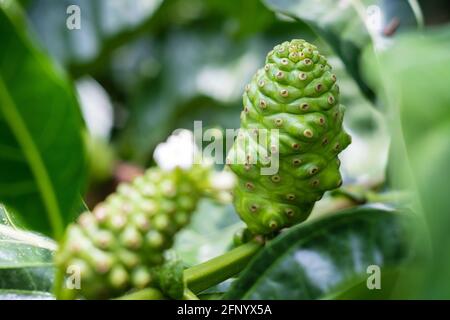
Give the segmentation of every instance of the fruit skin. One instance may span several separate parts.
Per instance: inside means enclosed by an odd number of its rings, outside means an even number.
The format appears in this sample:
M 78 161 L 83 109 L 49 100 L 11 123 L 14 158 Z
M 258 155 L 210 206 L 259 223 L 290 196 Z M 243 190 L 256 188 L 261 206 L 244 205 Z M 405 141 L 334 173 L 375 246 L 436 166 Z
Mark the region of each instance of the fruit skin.
M 246 88 L 243 97 L 244 110 L 241 114 L 241 127 L 240 132 L 227 157 L 227 162 L 230 168 L 238 177 L 238 184 L 234 191 L 234 204 L 239 215 L 253 233 L 267 235 L 305 220 L 309 215 L 316 201 L 320 200 L 325 191 L 339 187 L 342 182 L 339 170 L 340 163 L 337 155 L 351 143 L 351 138 L 342 127 L 344 108 L 339 102 L 339 88 L 326 58 L 319 53 L 316 47 L 303 40 L 296 39 L 276 46 L 267 56 L 264 68 L 258 70 Z M 279 172 L 271 175 L 261 175 L 261 169 L 270 166 L 262 159 L 269 154 L 279 158 Z M 275 136 L 270 136 L 270 131 L 263 137 L 260 129 L 278 129 L 279 143 Z
M 82 297 L 88 299 L 105 299 L 119 296 L 130 290 L 159 285 L 161 277 L 157 274 L 158 270 L 164 270 L 166 279 L 169 269 L 158 267 L 164 265 L 164 251 L 171 247 L 176 233 L 190 221 L 190 217 L 196 206 L 208 177 L 209 169 L 198 164 L 188 169 L 176 168 L 167 172 L 157 168 L 152 168 L 129 184 L 121 184 L 115 193 L 111 195 L 94 209 L 92 213 L 88 212 L 82 214 L 76 223 L 70 225 L 55 257 L 55 263 L 59 271 L 65 275 L 69 267 L 77 266 L 81 272 L 81 288 L 77 290 L 62 288 L 62 298 L 71 298 Z M 169 296 L 173 296 L 174 289 L 170 289 Z

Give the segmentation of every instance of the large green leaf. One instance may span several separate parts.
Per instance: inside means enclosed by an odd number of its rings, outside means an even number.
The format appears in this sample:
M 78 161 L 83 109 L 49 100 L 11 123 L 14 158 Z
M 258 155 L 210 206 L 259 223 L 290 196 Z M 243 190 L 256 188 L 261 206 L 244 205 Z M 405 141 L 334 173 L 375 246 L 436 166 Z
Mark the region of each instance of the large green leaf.
M 53 269 L 52 258 L 56 245 L 52 240 L 30 232 L 23 231 L 18 229 L 12 224 L 11 219 L 5 209 L 0 206 L 0 299 L 7 299 L 18 295 L 28 299 L 33 297 L 42 299 L 46 292 L 50 292 L 52 287 L 54 270 Z
M 409 229 L 411 222 L 405 214 L 370 208 L 357 208 L 318 220 L 293 227 L 272 241 L 258 254 L 233 285 L 230 291 L 225 295 L 225 299 L 318 299 L 342 297 L 349 298 L 348 291 L 361 292 L 361 283 L 364 287 L 369 276 L 367 270 L 369 266 L 376 265 L 380 267 L 382 277 L 381 290 L 364 290 L 366 295 L 387 296 L 391 284 L 387 283 L 393 272 L 411 257 L 409 238 Z
M 370 98 L 374 97 L 366 82 L 362 78 L 359 65 L 361 52 L 367 45 L 373 41 L 378 45 L 383 45 L 386 38 L 391 35 L 391 28 L 398 26 L 393 31 L 401 30 L 416 25 L 416 17 L 420 15 L 416 6 L 410 6 L 417 1 L 402 0 L 398 1 L 374 0 L 263 0 L 271 9 L 307 23 L 315 31 L 325 39 L 343 61 L 349 72 L 356 80 L 363 92 Z
M 44 55 L 37 50 L 24 32 L 23 21 L 11 9 L 12 1 L 2 1 L 0 5 L 0 37 L 2 45 L 0 52 L 0 199 L 27 227 L 48 235 L 52 234 L 57 238 L 62 235 L 64 227 L 71 219 L 73 210 L 79 201 L 80 190 L 84 182 L 85 168 L 84 150 L 82 134 L 83 126 L 78 106 L 72 88 L 66 80 Z
M 450 172 L 448 168 L 450 161 L 449 139 L 450 135 L 450 26 L 422 33 L 413 33 L 399 39 L 397 44 L 383 54 L 377 62 L 381 68 L 367 66 L 378 73 L 383 85 L 379 87 L 379 94 L 384 96 L 389 107 L 393 140 L 394 162 L 391 167 L 391 175 L 397 186 L 407 189 L 416 188 L 420 202 L 416 209 L 423 212 L 430 231 L 433 256 L 429 261 L 429 269 L 421 271 L 425 275 L 424 290 L 418 293 L 420 298 L 450 298 L 450 250 L 449 252 L 450 240 L 448 230 L 450 223 L 450 198 L 447 193 L 450 188 Z M 409 290 L 408 294 L 416 294 Z

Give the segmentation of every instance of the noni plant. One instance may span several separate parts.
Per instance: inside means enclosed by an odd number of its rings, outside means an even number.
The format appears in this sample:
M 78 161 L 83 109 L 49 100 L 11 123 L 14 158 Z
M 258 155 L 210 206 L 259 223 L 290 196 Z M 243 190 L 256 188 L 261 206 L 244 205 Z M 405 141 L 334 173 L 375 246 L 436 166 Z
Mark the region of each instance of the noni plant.
M 234 200 L 237 211 L 254 234 L 269 234 L 282 228 L 291 226 L 305 220 L 309 215 L 316 201 L 320 200 L 325 191 L 339 187 L 342 182 L 339 170 L 340 162 L 337 155 L 350 144 L 351 138 L 342 127 L 344 108 L 339 102 L 339 88 L 331 67 L 324 56 L 319 53 L 317 47 L 303 40 L 293 40 L 276 46 L 267 56 L 265 66 L 256 73 L 246 88 L 243 97 L 243 111 L 241 115 L 241 130 L 227 158 L 232 171 L 239 177 L 239 182 L 234 191 Z M 268 175 L 261 174 L 261 169 L 268 166 L 265 160 L 270 154 L 278 159 L 278 172 Z M 261 129 L 278 130 L 278 137 L 267 133 L 263 137 Z M 243 163 L 238 159 L 244 159 Z
M 77 222 L 69 226 L 55 258 L 55 262 L 61 274 L 74 267 L 80 269 L 81 283 L 79 290 L 66 290 L 65 285 L 57 289 L 61 298 L 73 298 L 77 296 L 90 299 L 109 298 L 116 297 L 131 290 L 160 286 L 157 273 L 166 269 L 156 268 L 165 262 L 164 252 L 172 246 L 175 234 L 190 221 L 191 216 L 201 196 L 206 195 L 220 195 L 220 188 L 227 186 L 223 182 L 223 175 L 214 173 L 210 165 L 193 164 L 191 159 L 194 151 L 191 132 L 183 131 L 181 133 L 170 137 L 167 143 L 159 145 L 155 152 L 155 157 L 161 167 L 150 168 L 143 176 L 136 177 L 131 183 L 123 183 L 119 185 L 116 192 L 112 194 L 103 202 L 97 205 L 92 212 L 85 212 L 79 217 Z

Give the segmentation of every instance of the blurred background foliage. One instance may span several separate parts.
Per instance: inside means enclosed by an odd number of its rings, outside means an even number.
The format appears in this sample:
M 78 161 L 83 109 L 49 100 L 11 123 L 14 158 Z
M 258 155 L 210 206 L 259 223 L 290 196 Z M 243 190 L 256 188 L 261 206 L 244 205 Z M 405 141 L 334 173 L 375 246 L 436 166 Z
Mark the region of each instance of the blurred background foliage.
M 86 201 L 90 208 L 112 191 L 118 182 L 127 181 L 153 163 L 152 154 L 155 147 L 177 128 L 193 129 L 193 120 L 202 120 L 205 128 L 238 128 L 242 89 L 256 69 L 263 65 L 265 54 L 277 43 L 294 38 L 302 38 L 316 44 L 329 59 L 339 80 L 343 104 L 347 107 L 345 125 L 353 138 L 353 143 L 341 156 L 345 184 L 339 195 L 361 204 L 369 202 L 383 203 L 383 207 L 398 205 L 404 190 L 416 192 L 411 207 L 421 216 L 428 227 L 433 256 L 419 274 L 408 274 L 402 282 L 408 284 L 411 276 L 423 281 L 417 290 L 405 289 L 399 284 L 399 297 L 450 297 L 450 256 L 447 249 L 450 239 L 446 231 L 449 225 L 449 165 L 450 73 L 450 6 L 448 1 L 382 0 L 339 1 L 331 0 L 152 0 L 91 0 L 22 0 L 28 19 L 29 28 L 43 48 L 74 80 L 86 124 L 89 130 L 90 186 Z M 226 251 L 230 246 L 231 235 L 242 226 L 231 206 L 222 206 L 206 201 L 200 207 L 190 227 L 179 235 L 176 247 L 186 264 L 192 265 Z M 77 3 L 82 9 L 82 30 L 67 30 L 66 25 L 66 7 Z M 312 215 L 312 220 L 328 212 L 331 194 L 317 205 Z

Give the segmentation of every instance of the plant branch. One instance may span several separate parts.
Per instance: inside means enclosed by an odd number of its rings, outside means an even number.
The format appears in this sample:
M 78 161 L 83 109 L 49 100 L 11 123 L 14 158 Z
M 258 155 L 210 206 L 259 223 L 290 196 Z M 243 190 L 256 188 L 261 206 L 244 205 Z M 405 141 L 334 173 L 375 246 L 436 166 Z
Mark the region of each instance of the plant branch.
M 263 246 L 262 242 L 255 240 L 240 246 L 220 256 L 185 270 L 184 275 L 186 283 L 189 289 L 196 293 L 200 292 L 210 287 L 220 283 L 229 278 L 239 273 L 247 265 L 250 260 Z

